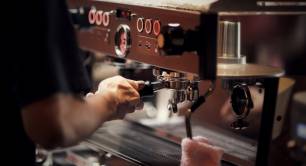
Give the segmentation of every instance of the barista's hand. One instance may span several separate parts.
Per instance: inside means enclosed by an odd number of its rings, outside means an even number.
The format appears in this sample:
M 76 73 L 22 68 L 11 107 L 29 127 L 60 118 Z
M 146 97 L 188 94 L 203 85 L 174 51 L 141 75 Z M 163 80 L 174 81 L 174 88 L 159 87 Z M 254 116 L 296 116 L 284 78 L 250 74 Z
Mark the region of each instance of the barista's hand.
M 104 80 L 100 83 L 98 89 L 95 94 L 95 96 L 99 94 L 103 96 L 103 99 L 107 101 L 107 108 L 109 108 L 112 113 L 110 119 L 114 119 L 123 118 L 127 113 L 131 113 L 135 111 L 135 109 L 141 109 L 143 105 L 141 101 L 140 100 L 140 96 L 138 92 L 138 91 L 142 89 L 144 85 L 144 81 L 137 81 L 126 79 L 120 76 L 116 76 Z
M 199 137 L 194 137 L 192 140 L 188 138 L 183 139 L 181 144 L 182 148 L 182 153 L 181 166 L 217 166 L 221 165 L 221 159 L 223 154 L 223 150 L 220 148 L 212 145 L 206 138 L 197 136 Z

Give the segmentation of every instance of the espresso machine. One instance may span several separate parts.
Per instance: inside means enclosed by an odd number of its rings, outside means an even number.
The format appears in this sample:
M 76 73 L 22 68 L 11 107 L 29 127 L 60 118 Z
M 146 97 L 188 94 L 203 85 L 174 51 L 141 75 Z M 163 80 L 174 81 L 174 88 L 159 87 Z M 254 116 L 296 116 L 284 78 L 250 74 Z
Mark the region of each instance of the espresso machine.
M 245 21 L 249 18 L 264 17 L 281 17 L 285 14 L 294 15 L 306 15 L 306 1 L 295 2 L 261 1 L 226 0 L 188 1 L 159 0 L 151 1 L 125 0 L 69 0 L 68 3 L 81 48 L 97 55 L 105 55 L 116 58 L 131 60 L 140 63 L 152 65 L 152 74 L 156 80 L 146 83 L 145 88 L 140 92 L 142 96 L 151 95 L 161 89 L 167 89 L 173 91 L 173 97 L 168 100 L 167 109 L 172 112 L 178 112 L 178 104 L 186 102 L 190 104 L 186 111 L 182 113 L 185 118 L 184 133 L 179 136 L 169 131 L 149 127 L 128 120 L 106 124 L 84 143 L 97 151 L 103 151 L 103 155 L 99 157 L 100 162 L 107 163 L 113 155 L 119 161 L 120 165 L 179 165 L 181 152 L 180 147 L 180 141 L 182 137 L 188 137 L 192 139 L 193 133 L 201 133 L 192 126 L 191 120 L 197 112 L 204 112 L 202 106 L 211 103 L 210 97 L 216 95 L 218 90 L 226 92 L 233 117 L 228 125 L 229 130 L 205 130 L 202 135 L 217 140 L 220 136 L 220 142 L 226 142 L 225 153 L 221 165 L 269 165 L 269 150 L 273 132 L 273 126 L 277 126 L 280 120 L 275 120 L 279 79 L 284 73 L 283 68 L 251 63 L 248 63 L 248 55 L 241 53 L 245 48 L 244 38 L 246 33 L 243 29 Z M 236 134 L 246 130 L 253 124 L 247 120 L 256 105 L 254 99 L 254 89 L 263 96 L 261 111 L 258 120 L 257 134 L 254 140 L 240 138 Z M 224 133 L 237 133 L 229 136 Z M 282 115 L 276 118 L 283 119 Z

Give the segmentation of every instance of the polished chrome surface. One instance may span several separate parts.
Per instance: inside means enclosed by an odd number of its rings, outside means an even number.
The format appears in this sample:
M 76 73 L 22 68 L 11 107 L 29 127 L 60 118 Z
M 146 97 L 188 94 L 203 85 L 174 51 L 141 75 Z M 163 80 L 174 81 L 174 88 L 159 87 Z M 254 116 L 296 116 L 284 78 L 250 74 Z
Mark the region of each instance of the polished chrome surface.
M 177 106 L 178 103 L 181 103 L 187 100 L 192 102 L 196 101 L 199 97 L 199 90 L 198 85 L 199 87 L 199 81 L 197 77 L 191 76 L 187 74 L 172 71 L 160 69 L 161 68 L 154 68 L 152 71 L 154 76 L 158 79 L 157 80 L 161 82 L 164 88 L 166 88 L 172 91 L 172 97 L 168 102 L 168 110 L 173 112 L 175 113 L 178 111 Z
M 246 63 L 246 59 L 245 56 L 241 55 L 241 27 L 240 22 L 221 21 L 219 22 L 218 37 L 218 63 L 237 63 L 241 64 Z
M 219 36 L 218 40 L 219 44 L 218 51 L 218 56 L 225 57 L 234 57 L 239 58 L 241 57 L 240 52 L 240 23 L 238 22 L 220 21 L 219 26 Z

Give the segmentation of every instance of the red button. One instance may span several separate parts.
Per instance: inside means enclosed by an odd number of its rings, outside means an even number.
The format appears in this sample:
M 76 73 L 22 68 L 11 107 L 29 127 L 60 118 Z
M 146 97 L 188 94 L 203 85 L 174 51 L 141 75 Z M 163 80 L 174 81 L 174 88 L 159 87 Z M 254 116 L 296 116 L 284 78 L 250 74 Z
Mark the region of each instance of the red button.
M 89 11 L 88 15 L 88 19 L 90 24 L 95 24 L 95 19 L 96 15 L 95 17 L 96 11 L 97 10 L 93 8 Z
M 153 24 L 153 31 L 154 35 L 158 36 L 160 33 L 161 29 L 161 25 L 159 20 L 155 20 Z
M 95 20 L 96 18 L 96 23 L 97 25 L 101 25 L 103 21 L 103 11 L 97 11 L 95 16 L 96 16 Z

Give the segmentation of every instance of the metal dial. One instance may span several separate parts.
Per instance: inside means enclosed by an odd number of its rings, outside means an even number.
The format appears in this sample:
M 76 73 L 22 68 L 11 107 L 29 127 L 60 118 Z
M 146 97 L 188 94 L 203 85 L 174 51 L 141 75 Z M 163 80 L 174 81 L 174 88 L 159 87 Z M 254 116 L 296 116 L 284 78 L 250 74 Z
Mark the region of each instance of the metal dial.
M 129 51 L 131 47 L 131 38 L 130 29 L 128 25 L 122 24 L 120 25 L 119 25 L 116 31 L 115 38 L 115 52 L 118 57 L 122 58 L 126 57 L 129 52 Z

